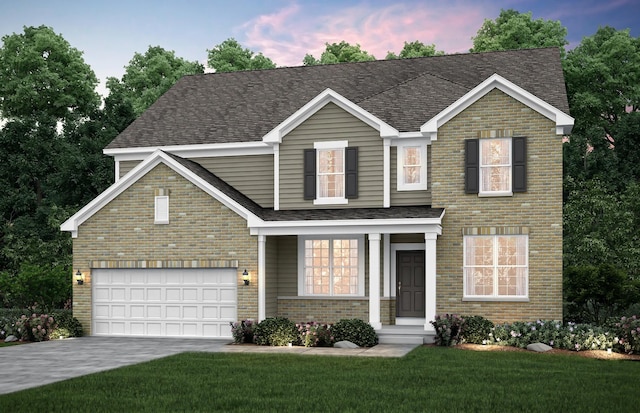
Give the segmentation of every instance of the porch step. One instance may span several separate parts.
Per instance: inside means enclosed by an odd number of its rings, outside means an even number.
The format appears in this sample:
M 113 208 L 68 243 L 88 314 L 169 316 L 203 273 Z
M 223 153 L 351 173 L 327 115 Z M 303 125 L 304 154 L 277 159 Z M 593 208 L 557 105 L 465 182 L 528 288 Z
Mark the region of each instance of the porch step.
M 384 325 L 381 330 L 377 331 L 379 343 L 384 344 L 429 344 L 434 342 L 435 334 L 430 332 L 425 331 L 423 326 L 391 325 Z

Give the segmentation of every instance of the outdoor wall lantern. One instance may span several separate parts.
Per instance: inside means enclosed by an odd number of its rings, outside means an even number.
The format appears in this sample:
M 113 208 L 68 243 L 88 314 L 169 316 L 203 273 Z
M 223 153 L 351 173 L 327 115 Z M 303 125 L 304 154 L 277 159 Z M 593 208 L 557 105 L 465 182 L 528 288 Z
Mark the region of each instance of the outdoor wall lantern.
M 244 283 L 244 285 L 249 285 L 250 283 L 249 274 L 245 268 L 242 274 Z
M 77 282 L 78 285 L 83 285 L 84 281 L 82 272 L 79 270 L 78 269 L 75 275 L 75 278 Z

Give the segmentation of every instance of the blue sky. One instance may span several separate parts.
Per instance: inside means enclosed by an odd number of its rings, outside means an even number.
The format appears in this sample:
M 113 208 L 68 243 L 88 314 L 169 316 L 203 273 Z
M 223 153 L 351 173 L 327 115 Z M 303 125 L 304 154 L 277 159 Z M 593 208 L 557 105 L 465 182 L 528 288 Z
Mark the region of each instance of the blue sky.
M 608 25 L 620 29 L 630 28 L 632 37 L 640 37 L 640 0 L 554 0 L 460 0 L 446 1 L 418 0 L 208 0 L 169 0 L 147 1 L 128 0 L 92 1 L 68 0 L 0 0 L 0 36 L 22 32 L 24 26 L 49 25 L 74 47 L 84 52 L 84 59 L 93 69 L 101 82 L 99 92 L 105 95 L 104 82 L 108 76 L 122 77 L 125 67 L 136 52 L 144 53 L 149 47 L 158 45 L 186 59 L 206 62 L 207 50 L 233 36 L 244 46 L 268 56 L 279 66 L 300 66 L 306 52 L 318 57 L 326 44 L 344 40 L 360 46 L 382 60 L 388 51 L 400 52 L 404 41 L 420 40 L 448 53 L 467 52 L 472 45 L 472 40 L 485 19 L 495 19 L 502 9 L 512 8 L 522 12 L 532 12 L 535 19 L 559 20 L 568 30 L 569 48 L 575 47 L 583 37 L 593 35 L 600 26 Z

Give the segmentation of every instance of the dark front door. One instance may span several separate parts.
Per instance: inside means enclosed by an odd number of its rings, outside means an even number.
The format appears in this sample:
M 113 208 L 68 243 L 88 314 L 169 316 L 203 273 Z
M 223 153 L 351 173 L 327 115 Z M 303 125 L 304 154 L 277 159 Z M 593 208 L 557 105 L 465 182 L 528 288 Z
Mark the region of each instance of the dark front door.
M 425 318 L 425 251 L 397 251 L 396 262 L 396 317 L 410 317 Z

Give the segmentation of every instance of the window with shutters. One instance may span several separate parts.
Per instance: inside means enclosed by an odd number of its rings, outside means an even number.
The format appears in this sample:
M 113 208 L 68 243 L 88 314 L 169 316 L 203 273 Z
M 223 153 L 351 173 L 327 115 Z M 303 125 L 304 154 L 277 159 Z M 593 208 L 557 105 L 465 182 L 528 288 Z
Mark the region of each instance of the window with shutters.
M 413 144 L 398 145 L 397 154 L 397 191 L 423 190 L 427 190 L 427 164 L 426 145 Z
M 349 199 L 358 198 L 358 147 L 348 147 L 348 141 L 329 141 L 327 142 L 314 142 L 314 149 L 304 149 L 304 199 L 313 200 L 314 205 L 347 204 Z
M 527 192 L 526 141 L 525 137 L 503 138 L 469 139 L 465 140 L 465 192 L 478 194 L 480 196 L 511 196 L 514 192 Z

